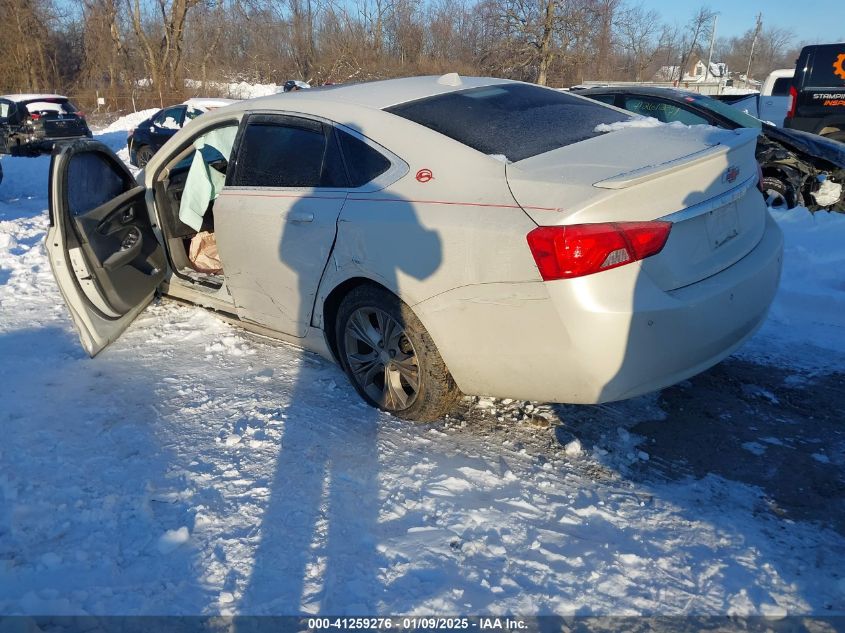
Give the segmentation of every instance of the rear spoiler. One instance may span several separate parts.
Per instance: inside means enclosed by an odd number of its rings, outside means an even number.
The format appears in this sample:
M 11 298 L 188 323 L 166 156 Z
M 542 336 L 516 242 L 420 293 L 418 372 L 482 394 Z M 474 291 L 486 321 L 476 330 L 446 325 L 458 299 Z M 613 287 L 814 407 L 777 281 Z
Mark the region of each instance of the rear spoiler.
M 680 168 L 690 167 L 726 154 L 732 150 L 749 142 L 760 134 L 760 130 L 748 128 L 739 128 L 733 131 L 740 137 L 735 144 L 718 144 L 680 158 L 656 165 L 644 167 L 608 178 L 593 184 L 594 187 L 615 190 L 622 189 L 658 178 L 666 172 Z

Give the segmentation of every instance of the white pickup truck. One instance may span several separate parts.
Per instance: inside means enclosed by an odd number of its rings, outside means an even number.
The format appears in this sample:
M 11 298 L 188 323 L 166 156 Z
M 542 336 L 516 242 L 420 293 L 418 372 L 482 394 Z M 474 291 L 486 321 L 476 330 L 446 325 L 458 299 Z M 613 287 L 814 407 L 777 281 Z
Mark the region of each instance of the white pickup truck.
M 777 126 L 782 128 L 789 106 L 789 87 L 794 76 L 794 69 L 778 69 L 769 74 L 763 84 L 760 92 L 755 92 L 744 95 L 721 95 L 716 98 L 753 116 L 764 121 L 770 122 Z

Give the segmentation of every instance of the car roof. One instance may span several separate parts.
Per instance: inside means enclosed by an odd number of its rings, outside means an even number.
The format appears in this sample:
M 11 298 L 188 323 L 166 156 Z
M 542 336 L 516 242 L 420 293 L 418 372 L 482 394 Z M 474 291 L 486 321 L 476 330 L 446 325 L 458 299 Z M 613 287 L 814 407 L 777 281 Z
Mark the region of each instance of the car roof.
M 53 94 L 23 93 L 18 94 L 0 95 L 0 98 L 14 101 L 20 103 L 29 101 L 49 99 L 57 99 L 66 100 L 69 98 L 63 95 Z
M 344 103 L 382 110 L 388 107 L 432 96 L 474 88 L 515 82 L 508 80 L 485 77 L 461 77 L 454 73 L 441 76 L 425 76 L 326 86 L 266 96 L 243 101 L 226 109 L 230 111 L 240 109 L 246 110 L 262 107 L 270 109 L 291 109 L 291 99 L 298 99 L 298 105 L 303 105 L 309 102 L 323 102 Z

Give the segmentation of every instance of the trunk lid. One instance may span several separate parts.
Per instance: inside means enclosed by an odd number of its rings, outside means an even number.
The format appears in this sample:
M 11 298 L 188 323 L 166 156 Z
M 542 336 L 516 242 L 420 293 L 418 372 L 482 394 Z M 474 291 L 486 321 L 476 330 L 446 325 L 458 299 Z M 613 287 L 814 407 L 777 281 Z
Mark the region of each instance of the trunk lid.
M 755 153 L 757 129 L 722 130 L 705 126 L 662 125 L 657 127 L 630 127 L 624 124 L 620 128 L 598 137 L 508 165 L 508 181 L 515 199 L 539 226 L 603 222 L 644 221 L 663 219 L 673 221 L 672 231 L 665 247 L 660 253 L 643 261 L 642 267 L 663 290 L 673 290 L 707 278 L 730 266 L 752 250 L 763 236 L 766 208 L 761 195 L 756 191 L 757 169 Z
M 87 126 L 84 119 L 74 114 L 51 113 L 41 114 L 37 120 L 33 121 L 33 127 L 36 132 L 42 133 L 44 138 L 58 138 L 86 136 L 87 130 Z

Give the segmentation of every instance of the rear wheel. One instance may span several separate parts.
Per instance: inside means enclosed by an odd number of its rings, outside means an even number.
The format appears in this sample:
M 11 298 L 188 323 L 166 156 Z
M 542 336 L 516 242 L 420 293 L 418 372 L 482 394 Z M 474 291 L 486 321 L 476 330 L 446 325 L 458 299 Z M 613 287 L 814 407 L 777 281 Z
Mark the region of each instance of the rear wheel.
M 428 332 L 410 308 L 396 296 L 380 287 L 366 285 L 353 289 L 341 302 L 336 321 L 336 341 L 341 364 L 358 393 L 371 405 L 405 419 L 416 421 L 433 421 L 452 411 L 461 395 L 458 389 Z
M 139 168 L 144 168 L 154 154 L 153 150 L 147 145 L 141 145 L 136 151 L 136 161 Z
M 795 197 L 789 186 L 782 179 L 772 176 L 767 176 L 762 179 L 761 185 L 767 205 L 773 209 L 778 210 L 786 210 L 792 208 L 796 205 Z

